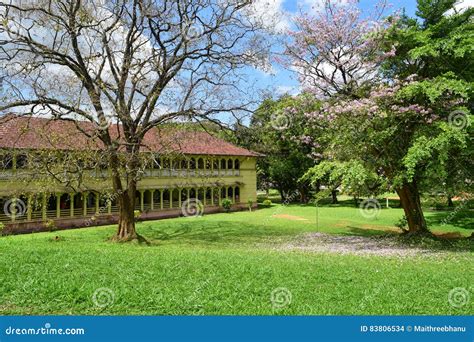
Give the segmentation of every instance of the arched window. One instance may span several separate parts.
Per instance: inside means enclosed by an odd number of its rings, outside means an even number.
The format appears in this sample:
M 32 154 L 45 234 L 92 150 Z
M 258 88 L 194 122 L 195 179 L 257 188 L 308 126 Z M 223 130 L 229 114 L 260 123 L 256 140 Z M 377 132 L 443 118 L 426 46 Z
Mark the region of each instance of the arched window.
M 107 170 L 108 168 L 108 161 L 103 159 L 102 159 L 97 162 L 97 164 L 99 169 L 102 170 Z M 17 167 L 18 169 L 18 165 L 17 163 Z
M 170 166 L 172 170 L 176 170 L 178 169 L 180 165 L 179 160 L 175 159 L 171 159 L 170 162 Z
M 171 194 L 169 189 L 164 189 L 163 192 L 163 207 L 165 208 L 169 208 Z
M 198 169 L 202 169 L 200 170 L 204 169 L 204 165 L 205 166 L 203 158 L 199 158 L 198 161 Z
M 234 167 L 237 171 L 238 170 L 240 169 L 240 161 L 239 159 L 235 159 L 234 163 Z
M 187 168 L 188 161 L 186 159 L 182 159 L 181 162 L 181 168 L 182 170 L 186 170 Z
M 187 193 L 187 189 L 183 189 L 179 190 L 181 191 L 181 201 L 183 202 L 187 200 L 188 200 L 187 195 L 188 191 Z
M 160 190 L 155 190 L 153 193 L 154 208 L 155 210 L 160 208 L 161 204 L 161 194 Z
M 12 169 L 13 167 L 13 158 L 12 154 L 8 153 L 6 153 L 0 156 L 0 169 Z
M 221 169 L 225 170 L 226 168 L 226 161 L 227 160 L 223 159 L 221 161 Z
M 218 159 L 214 159 L 213 162 L 213 166 L 214 170 L 218 170 L 219 168 L 219 161 Z
M 196 161 L 194 157 L 192 157 L 189 162 L 189 168 L 192 169 L 196 169 Z
M 227 169 L 232 170 L 233 168 L 233 160 L 231 159 L 229 159 L 227 163 Z
M 62 194 L 59 199 L 60 203 L 60 208 L 61 210 L 70 209 L 70 203 L 71 203 L 69 194 Z M 103 208 L 106 205 L 102 205 Z M 101 200 L 102 201 L 103 201 L 102 197 Z
M 28 164 L 28 156 L 25 154 L 20 154 L 16 156 L 16 168 L 18 169 L 22 169 L 27 168 Z
M 210 203 L 212 198 L 211 191 L 211 189 L 209 188 L 205 188 L 204 190 L 205 194 L 205 198 L 207 203 Z
M 95 208 L 95 196 L 96 196 L 94 192 L 89 192 L 87 198 L 87 207 L 90 208 Z M 49 202 L 51 202 L 51 198 L 55 197 L 53 196 L 52 195 L 49 199 Z

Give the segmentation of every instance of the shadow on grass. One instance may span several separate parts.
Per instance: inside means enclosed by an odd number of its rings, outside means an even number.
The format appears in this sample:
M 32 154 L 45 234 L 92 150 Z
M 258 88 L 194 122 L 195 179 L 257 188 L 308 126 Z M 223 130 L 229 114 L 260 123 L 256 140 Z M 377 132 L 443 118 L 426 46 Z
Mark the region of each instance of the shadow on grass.
M 470 210 L 452 210 L 450 211 L 430 211 L 428 215 L 425 215 L 428 226 L 440 225 L 447 224 L 454 226 L 458 228 L 469 230 L 474 230 L 474 211 Z
M 163 221 L 145 224 L 140 229 L 140 234 L 144 235 L 149 241 L 180 241 L 185 242 L 196 241 L 212 243 L 225 243 L 248 242 L 253 242 L 266 239 L 270 237 L 287 236 L 295 234 L 294 230 L 274 227 L 261 224 L 261 225 L 247 223 L 228 221 L 211 222 L 207 221 L 203 221 L 199 218 L 191 218 L 187 221 L 181 222 L 168 225 Z
M 140 234 L 154 245 L 166 242 L 181 244 L 211 244 L 216 245 L 249 244 L 267 241 L 272 238 L 289 240 L 302 233 L 308 233 L 307 229 L 300 229 L 291 224 L 274 226 L 266 223 L 262 220 L 253 222 L 245 222 L 233 221 L 231 217 L 225 220 L 211 221 L 207 220 L 203 217 L 193 217 L 188 219 L 151 221 L 142 223 L 137 227 Z M 355 223 L 349 223 L 342 231 L 338 231 L 336 235 L 378 238 L 383 237 L 396 239 L 401 244 L 442 251 L 469 251 L 473 249 L 472 239 L 446 239 L 438 238 L 406 239 L 396 231 L 381 227 L 368 228 Z M 442 218 L 450 213 L 437 213 Z M 458 220 L 462 220 L 467 218 L 459 216 Z M 433 221 L 441 218 L 432 218 Z M 471 221 L 469 214 L 467 219 Z
M 330 199 L 325 198 L 318 200 L 318 207 L 337 208 L 351 208 L 358 209 L 363 200 L 359 200 L 357 206 L 353 199 L 339 200 L 337 204 L 332 204 Z M 389 208 L 401 208 L 399 199 L 389 199 Z M 292 203 L 288 205 L 301 206 L 309 206 L 316 207 L 316 204 L 313 202 L 305 204 L 297 203 Z M 386 200 L 383 198 L 377 198 L 382 208 L 385 209 L 386 205 Z M 279 202 L 273 202 L 276 204 Z
M 380 229 L 369 229 L 352 226 L 347 226 L 348 231 L 341 234 L 344 235 L 360 236 L 369 237 L 386 235 L 389 236 L 396 236 L 400 234 L 396 232 L 388 230 Z
M 413 248 L 421 248 L 437 252 L 437 251 L 442 252 L 470 252 L 474 251 L 474 240 L 465 237 L 459 238 L 426 237 L 408 237 L 395 231 L 367 229 L 352 226 L 348 226 L 348 232 L 340 235 L 353 236 L 359 236 L 377 239 L 383 238 L 392 239 L 401 246 Z

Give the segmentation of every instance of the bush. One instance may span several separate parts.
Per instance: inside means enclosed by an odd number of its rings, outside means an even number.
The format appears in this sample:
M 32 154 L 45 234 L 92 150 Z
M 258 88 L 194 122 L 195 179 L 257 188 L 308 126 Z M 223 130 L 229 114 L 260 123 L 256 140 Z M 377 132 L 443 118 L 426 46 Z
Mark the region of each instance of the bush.
M 54 220 L 50 219 L 48 219 L 44 221 L 44 226 L 47 230 L 52 231 L 56 230 L 57 228 L 55 224 Z
M 272 205 L 272 201 L 269 199 L 265 199 L 262 203 L 262 205 L 266 207 L 270 207 Z
M 408 224 L 406 216 L 401 217 L 403 218 L 398 219 L 400 220 L 394 225 L 404 232 L 407 232 L 408 230 Z
M 249 211 L 252 211 L 252 207 L 254 203 L 255 202 L 251 199 L 250 198 L 247 202 L 248 204 Z
M 135 209 L 134 214 L 135 221 L 138 221 L 140 219 L 141 215 L 141 211 L 140 210 L 136 210 Z
M 229 199 L 223 199 L 222 202 L 222 206 L 226 212 L 229 212 L 232 206 L 232 201 Z
M 0 235 L 2 235 L 5 228 L 5 226 L 1 221 L 0 223 Z

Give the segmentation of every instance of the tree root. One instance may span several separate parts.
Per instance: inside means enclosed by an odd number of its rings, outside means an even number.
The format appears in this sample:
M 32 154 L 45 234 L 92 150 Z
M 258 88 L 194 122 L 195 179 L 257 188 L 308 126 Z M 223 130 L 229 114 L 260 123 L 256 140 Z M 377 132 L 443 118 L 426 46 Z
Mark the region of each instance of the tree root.
M 425 230 L 411 231 L 404 229 L 402 234 L 400 235 L 403 236 L 405 238 L 437 238 L 435 234 L 428 230 Z
M 141 235 L 137 234 L 134 235 L 136 236 L 130 236 L 122 238 L 116 235 L 110 238 L 110 241 L 118 243 L 124 243 L 136 241 L 140 244 L 151 245 L 151 244 L 146 238 Z

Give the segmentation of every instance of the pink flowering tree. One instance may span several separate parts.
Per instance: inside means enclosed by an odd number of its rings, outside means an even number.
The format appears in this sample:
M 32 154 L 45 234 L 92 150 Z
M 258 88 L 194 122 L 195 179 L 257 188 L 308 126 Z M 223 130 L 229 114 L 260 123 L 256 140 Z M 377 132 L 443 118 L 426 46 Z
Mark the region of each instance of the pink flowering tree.
M 472 102 L 472 72 L 467 68 L 458 68 L 472 60 L 472 52 L 465 47 L 473 44 L 466 41 L 472 34 L 459 34 L 468 29 L 468 18 L 463 19 L 463 14 L 454 15 L 448 19 L 441 18 L 437 27 L 418 25 L 415 21 L 402 17 L 374 22 L 363 18 L 354 1 L 346 5 L 328 0 L 323 10 L 314 15 L 302 15 L 296 19 L 298 31 L 293 33 L 294 40 L 288 47 L 287 56 L 295 68 L 305 89 L 326 100 L 321 110 L 306 113 L 308 126 L 325 124 L 327 128 L 324 134 L 330 142 L 323 154 L 324 161 L 308 171 L 307 176 L 313 177 L 313 181 L 326 175 L 326 171 L 336 170 L 341 174 L 341 166 L 347 166 L 343 179 L 362 166 L 365 174 L 382 181 L 398 193 L 406 217 L 407 231 L 411 234 L 429 234 L 421 203 L 420 190 L 433 179 L 434 174 L 443 175 L 453 150 L 463 157 L 457 168 L 463 168 L 470 163 L 467 151 L 472 150 L 469 106 Z M 436 46 L 427 37 L 440 30 Z M 466 172 L 459 172 L 467 183 L 470 179 Z M 380 14 L 383 7 L 378 6 L 375 12 Z M 436 69 L 430 68 L 433 64 L 443 66 Z
M 447 162 L 448 151 L 454 147 L 467 146 L 467 132 L 448 122 L 446 113 L 454 113 L 466 100 L 462 87 L 453 88 L 449 99 L 444 98 L 443 84 L 439 80 L 434 84 L 419 80 L 400 82 L 382 85 L 373 88 L 366 97 L 359 99 L 339 100 L 325 106 L 322 112 L 324 119 L 331 123 L 330 133 L 337 144 L 325 152 L 336 160 L 355 160 L 362 161 L 367 169 L 376 173 L 379 178 L 387 180 L 390 185 L 399 195 L 408 225 L 408 230 L 412 233 L 427 232 L 428 228 L 423 213 L 420 197 L 420 185 L 431 177 L 434 170 L 443 171 L 439 168 Z M 439 97 L 430 102 L 427 98 L 421 101 L 425 104 L 413 103 L 416 98 L 427 97 L 425 85 L 439 89 Z
M 355 0 L 344 2 L 333 0 L 326 0 L 323 7 L 314 14 L 304 13 L 294 19 L 297 30 L 290 32 L 291 40 L 286 47 L 286 58 L 283 63 L 297 72 L 300 81 L 306 91 L 321 97 L 329 97 L 336 94 L 355 95 L 360 88 L 378 78 L 377 68 L 384 58 L 393 54 L 395 50 L 381 53 L 379 47 L 388 22 L 380 19 L 388 4 L 383 0 L 376 5 L 374 11 L 368 16 L 363 16 Z

